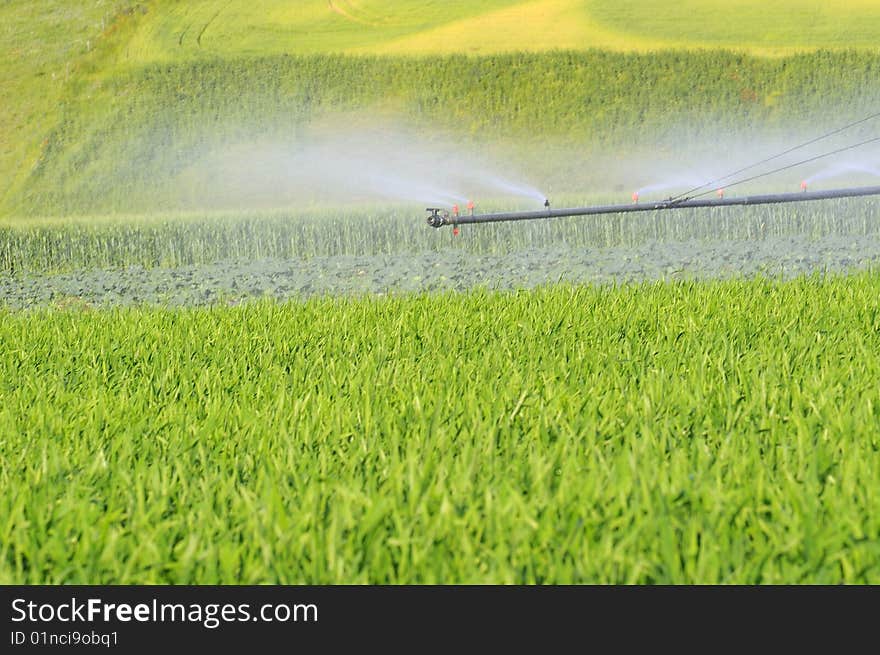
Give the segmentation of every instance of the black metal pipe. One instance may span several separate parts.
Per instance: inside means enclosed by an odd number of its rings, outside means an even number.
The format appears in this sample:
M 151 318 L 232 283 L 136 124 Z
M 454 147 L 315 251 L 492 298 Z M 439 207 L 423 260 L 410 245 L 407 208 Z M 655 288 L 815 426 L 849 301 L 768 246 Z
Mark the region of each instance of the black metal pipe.
M 427 221 L 430 226 L 438 228 L 447 225 L 455 225 L 555 218 L 560 217 L 652 211 L 676 209 L 735 206 L 782 203 L 880 195 L 880 186 L 835 189 L 820 191 L 806 191 L 776 194 L 755 195 L 729 198 L 668 200 L 652 202 L 559 209 L 552 209 L 471 215 L 449 215 L 436 208 L 427 208 L 430 213 Z

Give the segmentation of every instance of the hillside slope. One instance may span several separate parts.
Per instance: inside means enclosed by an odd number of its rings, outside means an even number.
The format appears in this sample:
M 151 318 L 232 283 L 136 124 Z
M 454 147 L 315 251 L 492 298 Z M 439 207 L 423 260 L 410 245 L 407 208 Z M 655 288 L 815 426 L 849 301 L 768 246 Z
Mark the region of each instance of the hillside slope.
M 79 64 L 84 57 L 93 53 L 98 44 L 111 40 L 120 24 L 116 21 L 131 16 L 131 4 L 114 0 L 95 0 L 85 3 L 68 0 L 42 0 L 38 4 L 28 0 L 7 0 L 0 4 L 0 53 L 0 84 L 4 90 L 0 107 L 0 202 L 10 189 L 25 178 L 36 158 L 38 145 L 57 123 L 61 106 L 69 93 L 69 84 L 77 77 Z
M 866 0 L 850 0 L 832 3 L 815 0 L 683 0 L 662 3 L 651 0 L 484 0 L 478 3 L 465 0 L 300 0 L 294 3 L 284 0 L 255 0 L 246 4 L 217 0 L 151 3 L 150 17 L 141 24 L 124 55 L 134 62 L 222 56 L 325 53 L 330 52 L 385 54 L 488 54 L 501 52 L 599 48 L 620 51 L 641 51 L 672 48 L 734 48 L 754 54 L 780 54 L 819 49 L 862 48 L 877 50 L 880 45 L 880 4 Z
M 753 126 L 809 131 L 820 115 L 854 117 L 875 107 L 880 87 L 880 5 L 857 0 L 836 4 L 833 15 L 822 2 L 780 0 L 767 7 L 750 0 L 681 2 L 660 12 L 651 0 L 492 0 L 484 2 L 413 0 L 303 0 L 297 3 L 263 0 L 243 4 L 215 0 L 77 3 L 55 0 L 40 5 L 13 0 L 0 7 L 3 43 L 14 56 L 0 64 L 0 73 L 10 90 L 0 112 L 0 194 L 3 213 L 24 215 L 229 205 L 215 173 L 244 148 L 254 148 L 262 162 L 264 144 L 290 151 L 315 131 L 346 134 L 376 123 L 405 125 L 431 139 L 436 135 L 467 141 L 509 157 L 521 143 L 568 142 L 574 152 L 589 145 L 626 151 L 636 142 L 647 148 L 701 138 L 723 125 L 726 137 Z M 558 177 L 565 167 L 584 168 L 566 152 L 542 146 L 528 163 L 538 177 Z M 279 180 L 276 166 L 261 185 L 234 192 L 236 203 L 272 190 Z M 818 49 L 822 51 L 768 58 L 753 55 Z
M 557 191 L 604 190 L 616 183 L 606 160 L 618 158 L 622 167 L 638 154 L 697 165 L 696 149 L 708 150 L 709 159 L 727 166 L 734 149 L 747 150 L 746 161 L 876 110 L 880 56 L 866 53 L 827 53 L 768 60 L 726 53 L 640 55 L 594 52 L 428 58 L 275 57 L 148 65 L 84 83 L 45 142 L 41 155 L 18 199 L 17 214 L 50 214 L 259 207 L 358 199 L 345 191 L 369 185 L 371 177 L 398 189 L 391 197 L 404 198 L 415 187 L 461 170 L 484 171 L 474 158 L 502 161 L 501 170 L 523 169 L 530 184 Z M 653 175 L 674 173 L 659 166 Z M 630 172 L 625 182 L 639 183 Z

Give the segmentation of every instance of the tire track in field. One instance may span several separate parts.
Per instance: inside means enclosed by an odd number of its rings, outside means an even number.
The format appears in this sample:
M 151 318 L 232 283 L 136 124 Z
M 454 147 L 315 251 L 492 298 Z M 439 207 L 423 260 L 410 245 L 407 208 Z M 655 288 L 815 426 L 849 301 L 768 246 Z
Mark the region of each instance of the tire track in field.
M 180 34 L 178 41 L 178 45 L 181 46 L 184 38 L 192 26 L 193 23 L 190 23 L 186 25 L 184 29 Z
M 201 40 L 205 32 L 208 28 L 217 18 L 220 14 L 228 8 L 231 3 L 232 5 L 232 0 L 229 0 L 226 4 L 221 7 L 205 24 L 202 28 L 198 35 L 196 39 L 197 44 L 201 49 Z

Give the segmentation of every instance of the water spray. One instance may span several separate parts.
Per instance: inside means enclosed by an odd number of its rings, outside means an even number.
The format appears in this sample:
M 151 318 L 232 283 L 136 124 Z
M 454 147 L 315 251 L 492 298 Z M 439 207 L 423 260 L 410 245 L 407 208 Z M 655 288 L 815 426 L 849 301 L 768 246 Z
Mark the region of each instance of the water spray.
M 772 156 L 695 187 L 684 193 L 655 202 L 639 203 L 639 192 L 648 190 L 644 188 L 632 193 L 632 204 L 603 205 L 562 209 L 551 209 L 549 198 L 544 200 L 544 210 L 475 214 L 473 201 L 468 201 L 469 215 L 461 216 L 456 212 L 451 215 L 442 209 L 429 207 L 428 225 L 438 229 L 443 226 L 563 217 L 695 208 L 712 208 L 811 201 L 818 200 L 860 197 L 880 195 L 880 186 L 867 186 L 814 191 L 809 191 L 806 179 L 801 182 L 799 193 L 782 193 L 725 197 L 725 189 L 743 184 L 811 162 L 880 141 L 880 136 L 867 139 L 767 171 L 744 178 L 731 180 L 734 176 L 874 118 L 880 117 L 877 113 Z M 714 199 L 704 197 L 712 193 L 713 189 L 716 195 Z M 718 183 L 726 180 L 730 180 L 722 187 Z

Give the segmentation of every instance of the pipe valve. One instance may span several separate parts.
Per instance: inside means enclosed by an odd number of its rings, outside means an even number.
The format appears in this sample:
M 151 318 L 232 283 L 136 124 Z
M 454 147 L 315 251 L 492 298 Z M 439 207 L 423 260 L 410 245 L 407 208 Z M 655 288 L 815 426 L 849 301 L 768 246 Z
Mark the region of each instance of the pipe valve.
M 449 213 L 439 208 L 425 208 L 429 213 L 427 220 L 428 225 L 435 228 L 439 228 L 445 225 L 449 224 Z

